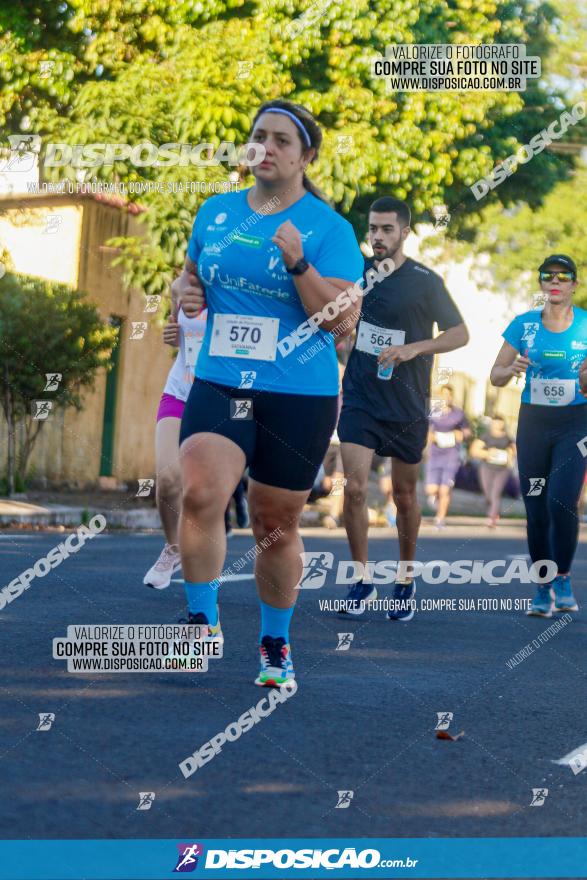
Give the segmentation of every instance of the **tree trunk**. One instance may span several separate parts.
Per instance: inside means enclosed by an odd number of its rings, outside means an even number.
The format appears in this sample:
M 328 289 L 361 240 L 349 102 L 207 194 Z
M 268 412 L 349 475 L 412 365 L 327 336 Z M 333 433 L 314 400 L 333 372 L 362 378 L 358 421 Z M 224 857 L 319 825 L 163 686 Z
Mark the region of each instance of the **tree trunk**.
M 33 420 L 31 416 L 27 415 L 24 419 L 25 438 L 20 449 L 19 464 L 19 475 L 24 485 L 30 456 L 38 436 L 44 424 L 44 420 Z
M 4 376 L 4 408 L 7 420 L 8 433 L 7 452 L 7 466 L 8 496 L 10 497 L 14 494 L 15 486 L 15 456 L 14 452 L 15 448 L 15 437 L 14 414 L 11 401 L 8 367 L 5 363 Z

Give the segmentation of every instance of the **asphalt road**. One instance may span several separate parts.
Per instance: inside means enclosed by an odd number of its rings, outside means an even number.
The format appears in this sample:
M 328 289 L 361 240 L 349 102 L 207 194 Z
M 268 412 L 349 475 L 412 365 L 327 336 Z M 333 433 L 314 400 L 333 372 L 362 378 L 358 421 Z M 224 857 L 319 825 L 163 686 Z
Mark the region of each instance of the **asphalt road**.
M 142 586 L 142 576 L 162 547 L 160 535 L 115 533 L 99 536 L 0 611 L 2 640 L 0 688 L 0 775 L 6 796 L 0 800 L 0 838 L 83 838 L 420 837 L 579 836 L 585 833 L 587 770 L 577 774 L 552 762 L 587 742 L 585 714 L 586 671 L 584 612 L 512 669 L 506 663 L 551 624 L 514 610 L 420 611 L 410 624 L 388 622 L 382 610 L 355 621 L 320 608 L 320 601 L 346 595 L 330 571 L 323 588 L 302 591 L 290 635 L 299 688 L 296 694 L 185 780 L 177 764 L 257 703 L 265 693 L 252 684 L 257 671 L 258 608 L 253 578 L 227 582 L 221 589 L 221 615 L 225 639 L 224 658 L 211 662 L 207 673 L 72 674 L 52 654 L 52 638 L 65 635 L 67 625 L 174 622 L 185 612 L 181 582 L 160 593 Z M 422 534 L 418 559 L 502 559 L 526 552 L 522 529 L 500 529 L 492 535 L 480 527 Z M 0 533 L 1 584 L 6 584 L 65 537 L 57 533 Z M 523 599 L 533 594 L 533 588 L 514 583 L 506 586 L 420 584 L 418 599 Z M 344 537 L 316 531 L 305 538 L 306 549 L 333 553 L 337 560 L 348 557 Z M 397 545 L 391 530 L 377 530 L 370 544 L 372 560 L 397 559 Z M 576 591 L 581 606 L 587 604 L 587 551 L 582 542 L 574 567 Z M 438 712 L 453 712 L 449 732 L 466 734 L 458 742 L 439 741 L 435 732 Z M 229 542 L 229 565 L 253 546 L 251 535 L 237 535 Z M 39 712 L 56 714 L 50 730 L 37 732 Z M 139 792 L 156 792 L 150 810 L 137 810 Z M 340 631 L 354 634 L 349 650 L 336 650 Z M 533 788 L 549 790 L 542 806 L 531 806 Z M 339 791 L 353 791 L 349 807 L 336 809 Z M 253 571 L 249 562 L 240 575 Z

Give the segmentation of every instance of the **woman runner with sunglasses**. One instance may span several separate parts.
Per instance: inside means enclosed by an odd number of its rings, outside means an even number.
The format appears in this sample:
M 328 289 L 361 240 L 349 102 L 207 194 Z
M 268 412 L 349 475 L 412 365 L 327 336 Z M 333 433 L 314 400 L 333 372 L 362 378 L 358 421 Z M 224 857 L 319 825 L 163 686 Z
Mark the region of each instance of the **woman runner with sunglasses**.
M 578 611 L 578 606 L 571 587 L 570 571 L 578 540 L 579 517 L 578 506 L 586 470 L 587 438 L 587 312 L 573 304 L 572 299 L 577 286 L 577 271 L 575 263 L 568 255 L 556 254 L 545 259 L 539 269 L 539 281 L 546 301 L 543 309 L 532 310 L 516 317 L 503 333 L 505 341 L 492 369 L 490 379 L 494 386 L 505 386 L 513 376 L 526 375 L 518 422 L 517 446 L 520 481 L 527 517 L 528 546 L 532 561 L 554 560 L 558 573 L 552 582 L 539 585 L 528 615 L 551 617 L 553 608 L 557 612 Z
M 208 626 L 210 638 L 222 638 L 217 608 L 218 585 L 226 550 L 223 512 L 248 463 L 249 467 L 249 511 L 257 551 L 255 570 L 261 610 L 260 647 L 261 668 L 255 684 L 279 688 L 294 677 L 289 641 L 289 628 L 302 571 L 299 518 L 329 444 L 337 420 L 339 381 L 334 339 L 328 331 L 337 327 L 351 333 L 360 311 L 344 291 L 362 277 L 363 259 L 352 226 L 330 207 L 305 175 L 306 166 L 317 157 L 322 138 L 321 129 L 307 109 L 280 99 L 263 104 L 254 118 L 250 142 L 264 147 L 264 159 L 252 169 L 256 183 L 251 189 L 209 197 L 197 212 L 184 269 L 175 285 L 183 310 L 190 316 L 203 306 L 204 291 L 208 310 L 207 327 L 194 381 L 184 413 L 180 432 L 183 498 L 179 537 L 190 623 Z M 307 320 L 318 316 L 318 327 Z

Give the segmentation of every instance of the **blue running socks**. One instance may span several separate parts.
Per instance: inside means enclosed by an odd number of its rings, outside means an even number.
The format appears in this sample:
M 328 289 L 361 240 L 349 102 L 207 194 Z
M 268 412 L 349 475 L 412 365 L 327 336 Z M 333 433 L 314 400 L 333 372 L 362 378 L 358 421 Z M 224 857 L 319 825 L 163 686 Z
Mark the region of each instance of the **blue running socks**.
M 218 598 L 218 581 L 196 583 L 185 581 L 184 585 L 189 611 L 193 614 L 201 613 L 205 614 L 208 620 L 209 624 L 213 626 L 217 624 L 218 620 L 217 602 Z
M 289 626 L 294 610 L 295 606 L 283 609 L 270 606 L 260 600 L 261 612 L 261 627 L 259 641 L 261 642 L 263 637 L 268 635 L 275 639 L 281 637 L 289 644 Z

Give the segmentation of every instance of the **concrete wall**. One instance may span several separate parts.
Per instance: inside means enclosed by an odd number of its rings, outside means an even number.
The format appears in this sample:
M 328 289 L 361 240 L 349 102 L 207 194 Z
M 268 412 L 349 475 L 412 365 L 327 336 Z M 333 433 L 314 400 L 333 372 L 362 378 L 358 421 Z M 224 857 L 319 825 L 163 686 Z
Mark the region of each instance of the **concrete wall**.
M 115 422 L 114 452 L 111 473 L 119 482 L 154 476 L 154 431 L 157 406 L 172 361 L 170 348 L 162 344 L 161 333 L 153 315 L 144 313 L 145 298 L 140 290 L 124 291 L 120 269 L 110 266 L 115 253 L 104 245 L 109 238 L 122 235 L 141 235 L 143 229 L 135 217 L 120 208 L 88 198 L 53 196 L 46 199 L 18 199 L 13 207 L 6 201 L 0 221 L 0 241 L 10 252 L 16 271 L 74 285 L 86 292 L 106 321 L 112 314 L 123 319 L 121 330 L 119 376 Z M 31 458 L 31 474 L 52 483 L 80 486 L 96 483 L 99 477 L 106 378 L 106 370 L 96 373 L 95 388 L 85 393 L 81 413 L 72 409 L 50 416 L 43 428 Z M 131 321 L 147 321 L 149 325 L 143 340 L 130 340 Z M 5 470 L 6 430 L 4 423 L 0 427 L 0 473 Z M 45 230 L 56 226 L 56 232 L 47 234 Z M 60 215 L 61 221 L 51 220 L 51 215 Z

